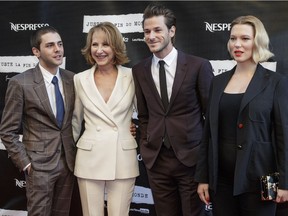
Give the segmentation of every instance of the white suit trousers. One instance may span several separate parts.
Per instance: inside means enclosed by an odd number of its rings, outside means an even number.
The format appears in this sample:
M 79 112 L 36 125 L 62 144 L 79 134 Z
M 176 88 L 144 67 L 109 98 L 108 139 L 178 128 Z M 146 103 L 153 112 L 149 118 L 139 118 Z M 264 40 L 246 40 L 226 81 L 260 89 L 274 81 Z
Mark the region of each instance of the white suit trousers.
M 79 189 L 82 206 L 83 216 L 104 216 L 105 200 L 105 194 L 107 197 L 107 206 L 108 216 L 128 216 L 133 193 L 134 189 L 135 183 L 136 178 L 123 179 L 111 180 L 108 181 L 104 180 L 95 180 L 89 179 L 77 178 L 78 180 Z

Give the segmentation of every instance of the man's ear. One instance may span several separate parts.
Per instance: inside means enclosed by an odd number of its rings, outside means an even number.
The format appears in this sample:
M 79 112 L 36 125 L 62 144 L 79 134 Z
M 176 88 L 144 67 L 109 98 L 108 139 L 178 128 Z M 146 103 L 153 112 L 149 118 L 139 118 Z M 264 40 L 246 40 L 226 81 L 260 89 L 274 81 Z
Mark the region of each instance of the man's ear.
M 176 31 L 176 27 L 173 25 L 169 30 L 169 34 L 171 38 L 175 36 Z
M 35 47 L 32 48 L 32 52 L 38 59 L 40 57 L 40 53 L 39 49 L 38 49 Z

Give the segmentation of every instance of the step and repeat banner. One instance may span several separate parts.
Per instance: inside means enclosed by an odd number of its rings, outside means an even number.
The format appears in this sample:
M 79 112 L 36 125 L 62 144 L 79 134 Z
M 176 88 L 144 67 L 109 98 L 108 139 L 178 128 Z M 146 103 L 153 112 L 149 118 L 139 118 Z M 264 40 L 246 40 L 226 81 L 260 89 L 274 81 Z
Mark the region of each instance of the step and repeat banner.
M 30 46 L 29 39 L 32 31 L 46 25 L 51 25 L 58 29 L 64 42 L 65 54 L 65 60 L 62 67 L 77 73 L 89 68 L 80 52 L 85 43 L 86 35 L 90 28 L 100 22 L 109 21 L 115 24 L 123 35 L 130 61 L 126 66 L 131 67 L 151 54 L 144 41 L 142 26 L 142 14 L 149 1 L 66 1 L 0 1 L 0 8 L 1 19 L 0 24 L 0 39 L 1 43 L 0 54 L 0 119 L 3 112 L 5 93 L 9 79 L 13 76 L 35 66 L 38 58 L 33 57 Z M 235 64 L 231 59 L 227 51 L 226 45 L 229 37 L 230 23 L 233 19 L 241 15 L 254 15 L 262 20 L 270 37 L 271 43 L 271 49 L 275 55 L 274 60 L 263 65 L 274 71 L 284 74 L 288 74 L 288 18 L 287 14 L 288 8 L 288 2 L 273 1 L 173 1 L 161 1 L 165 5 L 173 10 L 177 17 L 176 48 L 185 52 L 209 59 L 213 67 L 215 76 L 232 68 Z M 24 175 L 17 170 L 11 161 L 2 143 L 0 143 L 0 216 L 26 216 L 25 180 Z M 130 215 L 134 216 L 141 215 L 156 215 L 153 206 L 153 198 L 148 183 L 145 168 L 139 153 L 138 158 L 141 173 L 137 180 L 130 211 Z M 73 195 L 71 215 L 82 216 L 79 195 L 76 187 Z M 286 205 L 279 206 L 278 216 L 288 215 Z M 209 211 L 211 207 L 207 206 L 207 215 L 211 215 Z M 135 113 L 135 121 L 137 124 L 137 117 Z

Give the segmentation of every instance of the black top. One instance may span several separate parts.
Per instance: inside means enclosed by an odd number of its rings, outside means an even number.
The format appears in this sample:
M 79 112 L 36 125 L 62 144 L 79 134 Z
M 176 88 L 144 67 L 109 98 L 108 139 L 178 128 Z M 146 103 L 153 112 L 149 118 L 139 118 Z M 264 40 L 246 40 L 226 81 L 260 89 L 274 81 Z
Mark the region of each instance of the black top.
M 245 93 L 237 94 L 230 94 L 224 92 L 221 98 L 219 106 L 219 165 L 218 163 L 219 169 L 219 182 L 229 183 L 233 184 L 235 164 L 236 158 L 236 138 L 237 120 L 240 106 L 242 98 Z

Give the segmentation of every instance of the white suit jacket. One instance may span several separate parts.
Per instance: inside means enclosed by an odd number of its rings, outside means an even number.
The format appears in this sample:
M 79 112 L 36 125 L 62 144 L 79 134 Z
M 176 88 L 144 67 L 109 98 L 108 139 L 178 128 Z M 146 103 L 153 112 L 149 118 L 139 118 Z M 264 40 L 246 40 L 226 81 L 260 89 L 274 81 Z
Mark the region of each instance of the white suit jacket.
M 95 65 L 91 68 L 74 76 L 75 96 L 75 107 L 72 122 L 74 139 L 77 141 L 77 152 L 74 173 L 77 177 L 101 180 L 111 180 L 135 177 L 139 175 L 139 171 L 137 157 L 137 144 L 135 139 L 130 132 L 130 127 L 133 110 L 133 104 L 135 96 L 135 89 L 131 69 L 121 66 L 117 66 L 118 70 L 118 74 L 114 89 L 109 99 L 106 103 L 99 92 L 94 81 L 94 77 Z M 82 121 L 84 120 L 85 130 L 79 139 L 82 128 Z

